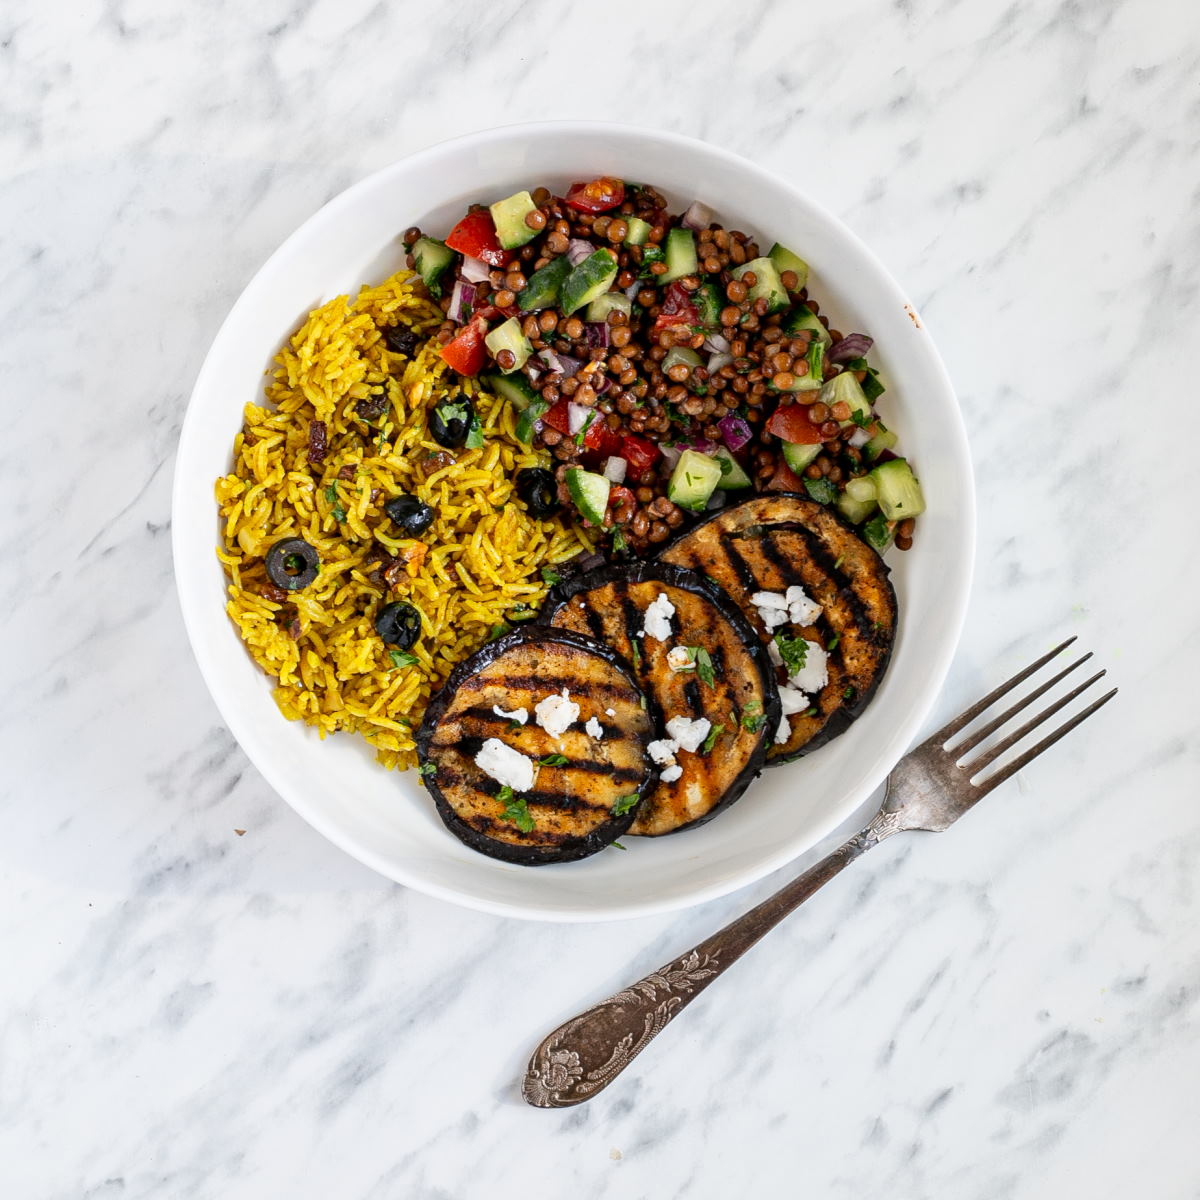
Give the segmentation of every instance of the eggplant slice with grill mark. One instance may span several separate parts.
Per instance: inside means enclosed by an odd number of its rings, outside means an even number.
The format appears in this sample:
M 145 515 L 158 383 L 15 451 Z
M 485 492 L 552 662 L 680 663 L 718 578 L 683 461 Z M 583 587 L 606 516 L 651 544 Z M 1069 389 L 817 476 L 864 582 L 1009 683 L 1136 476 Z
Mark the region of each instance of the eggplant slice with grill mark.
M 704 822 L 737 800 L 764 765 L 767 748 L 780 719 L 780 703 L 771 665 L 757 634 L 727 595 L 694 571 L 653 561 L 603 568 L 557 585 L 547 598 L 542 618 L 557 627 L 591 634 L 628 660 L 656 715 L 665 721 L 675 717 L 707 718 L 713 727 L 724 726 L 707 750 L 677 752 L 681 778 L 653 785 L 629 833 L 655 837 Z M 646 609 L 664 594 L 675 608 L 669 639 L 662 641 L 642 633 Z M 668 653 L 679 646 L 704 649 L 712 668 L 712 683 L 706 682 L 707 666 L 676 671 L 667 662 Z
M 756 591 L 782 592 L 797 583 L 823 610 L 815 625 L 798 631 L 829 650 L 827 684 L 812 700 L 812 709 L 788 717 L 790 732 L 786 743 L 771 745 L 768 765 L 777 765 L 807 754 L 845 731 L 867 706 L 889 663 L 895 632 L 898 607 L 887 568 L 878 553 L 827 507 L 791 492 L 759 496 L 717 512 L 663 548 L 659 560 L 699 570 L 728 592 L 767 643 L 771 638 L 749 596 Z
M 422 777 L 447 828 L 471 848 L 507 862 L 528 865 L 573 861 L 601 851 L 629 828 L 655 778 L 647 748 L 654 735 L 655 721 L 629 667 L 610 647 L 569 631 L 533 624 L 493 640 L 456 667 L 428 707 L 416 740 Z M 501 798 L 502 785 L 477 766 L 474 758 L 488 738 L 496 738 L 535 762 L 533 788 Z M 565 688 L 580 708 L 579 718 L 557 739 L 535 722 L 534 705 Z M 523 800 L 533 828 L 522 830 L 511 806 Z M 496 706 L 508 713 L 524 707 L 530 716 L 524 725 L 494 712 Z M 583 728 L 593 716 L 603 726 L 603 737 L 595 740 Z

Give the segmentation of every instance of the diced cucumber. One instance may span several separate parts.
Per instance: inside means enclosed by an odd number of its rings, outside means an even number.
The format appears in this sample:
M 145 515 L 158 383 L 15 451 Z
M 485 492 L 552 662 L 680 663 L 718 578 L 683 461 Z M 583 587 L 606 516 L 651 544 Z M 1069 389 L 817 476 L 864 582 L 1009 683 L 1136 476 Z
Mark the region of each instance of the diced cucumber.
M 781 442 L 781 449 L 784 459 L 788 466 L 794 473 L 799 474 L 816 459 L 822 451 L 824 446 L 820 443 L 810 444 L 802 444 L 786 442 Z
M 670 349 L 662 360 L 661 369 L 664 375 L 668 372 L 671 367 L 678 364 L 686 365 L 690 370 L 702 365 L 702 360 L 697 352 L 687 347 L 674 346 Z
M 532 346 L 522 331 L 520 321 L 513 316 L 485 336 L 485 343 L 494 360 L 505 349 L 511 351 L 514 357 L 514 362 L 511 366 L 499 368 L 505 374 L 509 374 L 523 366 L 532 353 Z
M 439 297 L 443 294 L 442 277 L 454 259 L 454 253 L 442 242 L 435 239 L 423 236 L 416 241 L 411 250 L 417 271 L 433 296 Z
M 614 311 L 620 311 L 628 317 L 632 310 L 632 300 L 620 292 L 605 292 L 592 301 L 589 305 L 585 315 L 588 322 L 606 322 L 610 313 Z
M 525 244 L 537 235 L 538 231 L 530 227 L 526 222 L 526 217 L 537 208 L 528 191 L 520 191 L 509 197 L 491 204 L 490 209 L 500 245 L 507 249 L 515 249 Z
M 738 490 L 752 486 L 751 478 L 734 458 L 731 452 L 726 447 L 719 447 L 715 452 L 713 457 L 717 460 L 721 471 L 721 475 L 716 487 L 721 490 Z
M 920 485 L 906 460 L 902 458 L 896 458 L 875 467 L 870 474 L 875 480 L 878 493 L 878 501 L 884 516 L 889 520 L 900 520 L 916 516 L 925 511 L 925 503 Z
M 877 487 L 875 480 L 869 476 L 865 476 L 852 478 L 846 482 L 845 491 L 855 502 L 876 502 L 878 494 Z
M 877 458 L 885 450 L 891 450 L 896 444 L 898 439 L 895 433 L 879 423 L 878 432 L 867 441 L 863 448 L 866 455 L 872 461 Z
M 532 403 L 540 398 L 538 394 L 523 374 L 514 374 L 506 375 L 499 373 L 489 372 L 481 375 L 480 380 L 483 387 L 513 404 L 518 411 L 523 411 Z
M 807 374 L 793 374 L 793 383 L 787 387 L 779 390 L 791 393 L 819 390 L 823 385 L 820 378 L 814 378 Z
M 865 378 L 861 383 L 864 393 L 869 401 L 873 403 L 886 389 L 880 380 L 878 371 L 870 366 L 866 358 L 860 357 L 848 361 L 844 365 L 848 370 L 865 372 Z
M 831 336 L 819 317 L 804 304 L 798 304 L 795 309 L 784 317 L 780 325 L 784 333 L 790 336 L 794 336 L 805 330 L 810 332 L 826 346 L 833 344 Z
M 768 256 L 774 263 L 781 275 L 785 271 L 791 271 L 796 274 L 798 281 L 794 290 L 798 291 L 806 285 L 809 269 L 806 262 L 790 250 L 776 242 L 769 251 Z
M 518 307 L 525 312 L 540 310 L 554 305 L 557 301 L 563 283 L 572 270 L 569 259 L 564 255 L 552 260 L 532 274 L 518 296 Z
M 820 400 L 830 407 L 839 402 L 847 403 L 851 411 L 851 418 L 840 421 L 843 427 L 853 424 L 862 424 L 873 416 L 871 406 L 854 374 L 846 370 L 834 376 L 823 385 Z M 856 421 L 852 418 L 857 414 L 860 419 Z
M 566 482 L 570 496 L 580 514 L 588 521 L 595 525 L 603 525 L 606 513 L 611 484 L 605 476 L 579 468 L 571 468 L 566 473 Z
M 633 215 L 625 219 L 628 231 L 624 240 L 625 245 L 645 245 L 653 226 L 644 220 Z
M 814 382 L 823 383 L 823 364 L 825 347 L 819 339 L 814 339 L 810 344 L 807 357 L 808 371 L 807 378 Z
M 656 277 L 659 284 L 665 284 L 697 272 L 698 262 L 694 237 L 691 230 L 683 228 L 674 228 L 667 233 L 665 247 L 665 260 L 668 269 L 665 273 Z
M 692 295 L 692 302 L 696 307 L 701 325 L 711 330 L 720 330 L 720 314 L 725 305 L 720 292 L 714 284 L 705 282 Z
M 723 474 L 721 465 L 715 458 L 693 450 L 689 449 L 683 451 L 672 473 L 668 486 L 668 498 L 677 506 L 693 511 L 702 511 L 719 484 Z
M 661 245 L 650 243 L 643 246 L 642 261 L 642 268 L 637 278 L 657 283 L 659 277 L 654 274 L 651 268 L 656 262 L 666 262 L 665 254 Z
M 877 509 L 877 504 L 874 499 L 864 500 L 857 500 L 850 495 L 849 488 L 840 494 L 836 503 L 837 510 L 852 524 L 860 524 Z M 850 482 L 859 482 L 857 479 Z
M 783 286 L 775 263 L 768 256 L 752 260 L 735 270 L 735 278 L 740 278 L 749 272 L 754 272 L 757 281 L 748 288 L 748 298 L 753 302 L 761 298 L 766 300 L 768 314 L 782 311 L 788 307 L 789 302 L 786 290 Z
M 559 306 L 564 315 L 569 315 L 609 290 L 618 272 L 618 266 L 614 257 L 605 249 L 595 251 L 573 268 L 561 286 Z

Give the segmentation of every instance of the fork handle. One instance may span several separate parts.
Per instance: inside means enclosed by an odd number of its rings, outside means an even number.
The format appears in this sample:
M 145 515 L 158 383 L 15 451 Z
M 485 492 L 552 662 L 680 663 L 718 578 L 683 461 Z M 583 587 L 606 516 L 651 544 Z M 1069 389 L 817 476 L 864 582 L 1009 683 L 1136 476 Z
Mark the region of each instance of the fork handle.
M 523 1098 L 534 1107 L 561 1108 L 581 1103 L 604 1089 L 663 1028 L 763 936 L 852 861 L 897 829 L 892 814 L 879 812 L 868 826 L 787 885 L 705 940 L 641 980 L 562 1024 L 541 1042 L 531 1058 L 522 1085 Z

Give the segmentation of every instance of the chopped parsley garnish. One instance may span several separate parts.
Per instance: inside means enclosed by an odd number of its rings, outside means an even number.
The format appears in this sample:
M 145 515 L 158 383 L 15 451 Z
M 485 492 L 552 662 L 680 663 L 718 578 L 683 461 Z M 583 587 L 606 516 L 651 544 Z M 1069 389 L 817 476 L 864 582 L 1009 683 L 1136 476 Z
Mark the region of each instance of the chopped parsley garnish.
M 334 518 L 339 524 L 345 522 L 347 514 L 345 509 L 339 504 L 331 511 Z
M 794 637 L 778 632 L 773 639 L 782 658 L 789 678 L 799 673 L 805 667 L 807 652 L 807 641 L 802 637 Z
M 393 663 L 393 669 L 398 669 L 416 664 L 420 661 L 413 655 L 404 651 L 394 650 L 390 650 L 389 655 Z
M 701 753 L 707 755 L 713 748 L 719 736 L 724 732 L 725 728 L 724 724 L 715 724 L 711 728 L 709 733 L 701 747 Z
M 577 447 L 582 447 L 587 433 L 597 416 L 594 410 L 589 413 L 582 426 L 574 436 L 574 442 Z
M 818 715 L 818 708 L 814 706 L 807 709 L 803 715 L 807 717 L 814 717 Z
M 507 615 L 510 622 L 520 622 L 529 620 L 533 618 L 537 615 L 537 610 L 526 604 L 520 603 L 511 608 Z
M 566 765 L 569 761 L 566 755 L 556 753 L 544 757 L 537 760 L 540 765 L 556 767 Z
M 541 399 L 537 399 L 529 404 L 521 413 L 517 421 L 515 429 L 515 435 L 519 441 L 527 445 L 531 443 L 536 429 L 536 423 L 551 407 L 548 401 Z
M 840 635 L 836 634 L 827 642 L 826 650 L 831 652 L 836 648 L 840 641 Z
M 856 689 L 852 686 L 848 686 L 843 692 L 843 699 L 851 699 L 855 694 Z
M 477 413 L 472 412 L 470 427 L 465 442 L 465 448 L 470 449 L 483 448 L 485 441 L 481 424 Z
M 528 809 L 528 805 L 525 797 L 514 797 L 512 788 L 505 784 L 499 791 L 497 799 L 506 806 L 501 816 L 502 820 L 512 821 L 521 832 L 528 833 L 534 829 L 534 820 Z
M 623 796 L 617 799 L 612 808 L 612 812 L 614 816 L 623 816 L 633 809 L 638 803 L 640 799 L 640 793 L 635 792 Z
M 325 490 L 325 498 L 328 503 L 333 504 L 337 503 L 338 499 L 338 491 L 336 483 L 331 483 Z
M 618 841 L 613 841 L 615 842 L 610 843 L 610 848 L 615 848 L 624 851 L 627 849 L 625 846 Z
M 640 666 L 642 660 L 641 649 L 637 640 L 635 638 L 631 640 L 631 658 L 635 667 Z
M 506 633 L 512 628 L 506 623 L 501 623 L 491 627 L 488 640 L 494 640 Z
M 715 678 L 711 658 L 708 652 L 704 647 L 687 647 L 691 659 L 695 664 L 698 677 L 709 687 L 713 687 Z
M 424 777 L 430 776 L 436 773 L 437 768 L 435 764 L 431 762 L 427 762 L 418 767 L 418 774 Z
M 612 544 L 614 552 L 623 551 L 627 549 L 628 543 L 622 529 L 616 527 L 613 532 Z
M 835 570 L 839 568 L 842 564 L 844 560 L 844 555 L 839 555 L 835 561 L 833 565 Z
M 758 732 L 762 727 L 766 719 L 762 712 L 761 702 L 751 701 L 744 706 L 741 719 L 741 724 L 744 729 L 750 732 Z
M 815 480 L 806 478 L 804 481 L 806 490 L 811 498 L 818 503 L 827 504 L 832 504 L 836 501 L 838 493 L 835 485 L 823 477 Z
M 553 569 L 549 567 L 544 567 L 541 571 L 541 577 L 546 584 L 552 586 L 558 584 L 561 580 L 561 576 Z
M 868 428 L 873 422 L 873 416 L 869 411 L 865 412 L 857 409 L 851 412 L 850 417 L 851 422 L 860 428 Z
M 892 537 L 888 524 L 882 513 L 878 513 L 863 526 L 863 536 L 876 550 L 881 551 L 887 548 L 891 541 Z

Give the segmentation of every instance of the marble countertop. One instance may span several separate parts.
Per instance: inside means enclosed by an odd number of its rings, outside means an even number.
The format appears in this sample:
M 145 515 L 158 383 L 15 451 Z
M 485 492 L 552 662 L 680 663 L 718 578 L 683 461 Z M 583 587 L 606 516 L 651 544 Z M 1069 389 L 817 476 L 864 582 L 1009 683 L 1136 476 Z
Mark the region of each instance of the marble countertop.
M 1200 286 L 1200 32 L 1184 7 L 1133 0 L 995 3 L 857 0 L 823 9 L 777 2 L 578 6 L 475 0 L 440 6 L 358 0 L 264 0 L 260 5 L 11 0 L 0 16 L 1 377 L 4 381 L 0 908 L 0 1192 L 12 1198 L 425 1198 L 766 1196 L 1019 1198 L 1200 1196 L 1200 1145 L 1194 1135 L 1200 1073 L 1200 746 L 1191 694 L 1200 666 L 1187 425 L 1167 427 L 1190 408 Z M 1077 633 L 1123 690 L 1119 700 L 945 837 L 896 839 L 840 877 L 691 1008 L 612 1088 L 586 1107 L 552 1114 L 526 1108 L 514 1086 L 528 1052 L 551 1026 L 680 951 L 781 883 L 787 874 L 685 914 L 604 925 L 539 926 L 468 912 L 390 884 L 328 845 L 268 789 L 224 728 L 186 648 L 169 551 L 171 461 L 187 397 L 209 341 L 242 286 L 281 239 L 330 196 L 377 167 L 448 135 L 542 116 L 625 119 L 711 139 L 787 176 L 853 225 L 918 301 L 958 386 L 976 464 L 980 503 L 978 572 L 962 645 L 930 728 L 1061 634 Z

